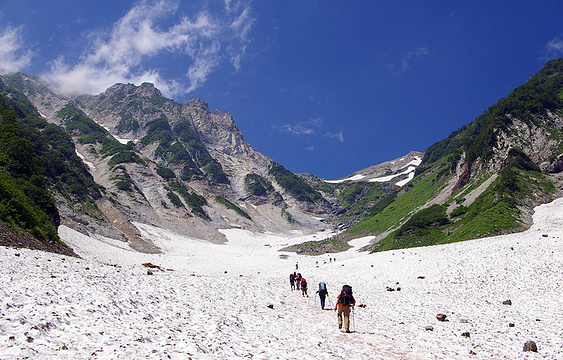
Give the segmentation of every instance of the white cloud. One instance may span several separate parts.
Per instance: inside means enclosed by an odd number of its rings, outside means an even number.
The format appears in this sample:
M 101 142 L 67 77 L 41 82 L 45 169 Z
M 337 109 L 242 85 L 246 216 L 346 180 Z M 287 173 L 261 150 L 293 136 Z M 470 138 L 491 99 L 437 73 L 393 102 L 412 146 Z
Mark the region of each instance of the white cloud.
M 249 34 L 253 21 L 249 6 L 237 1 L 237 6 L 227 1 L 225 13 L 211 14 L 205 9 L 192 17 L 183 17 L 167 28 L 161 29 L 160 21 L 174 19 L 178 11 L 178 1 L 170 0 L 140 1 L 122 18 L 116 23 L 108 34 L 98 34 L 90 47 L 77 62 L 63 57 L 51 62 L 51 71 L 42 77 L 56 84 L 63 90 L 68 92 L 97 94 L 117 82 L 131 82 L 137 84 L 144 82 L 152 82 L 167 96 L 190 92 L 203 85 L 210 74 L 222 63 L 225 53 L 232 59 L 237 59 L 231 62 L 237 71 L 240 67 Z M 146 60 L 173 53 L 186 64 L 185 79 L 166 79 L 162 74 L 161 69 L 145 69 Z
M 288 132 L 297 135 L 314 135 L 316 132 L 316 130 L 322 127 L 324 122 L 321 118 L 312 118 L 305 121 L 291 124 L 285 124 L 275 128 L 283 132 Z
M 13 28 L 8 26 L 0 34 L 0 72 L 15 72 L 20 71 L 30 64 L 33 53 L 32 51 L 24 48 L 22 36 L 22 27 Z
M 324 137 L 326 138 L 337 139 L 340 143 L 344 142 L 344 136 L 342 131 L 334 133 L 329 132 L 323 130 L 325 123 L 321 117 L 315 117 L 302 122 L 280 125 L 282 126 L 274 126 L 274 128 L 281 132 L 285 132 L 290 133 L 296 135 L 313 137 L 324 132 Z
M 416 49 L 415 49 L 408 52 L 403 58 L 401 62 L 401 68 L 402 72 L 406 72 L 409 68 L 409 64 L 412 58 L 418 58 L 422 56 L 429 55 L 431 55 L 426 47 L 421 47 Z
M 556 57 L 563 56 L 563 38 L 562 36 L 558 36 L 552 40 L 546 45 L 546 49 L 548 57 Z
M 328 133 L 328 131 L 325 135 L 325 137 L 333 138 L 337 139 L 340 143 L 344 142 L 344 136 L 342 130 L 341 132 L 335 133 Z

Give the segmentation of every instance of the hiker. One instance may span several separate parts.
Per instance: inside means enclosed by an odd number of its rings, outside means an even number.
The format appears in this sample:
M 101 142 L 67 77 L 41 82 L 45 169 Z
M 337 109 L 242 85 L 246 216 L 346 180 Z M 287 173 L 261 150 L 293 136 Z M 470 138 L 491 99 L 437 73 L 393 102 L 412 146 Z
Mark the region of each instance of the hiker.
M 303 276 L 301 279 L 301 284 L 302 296 L 305 297 L 305 296 L 308 297 L 307 288 L 307 282 L 305 278 Z
M 298 262 L 296 262 L 295 269 L 298 270 Z
M 327 287 L 326 289 L 326 285 L 324 282 L 320 282 L 319 285 L 319 290 L 315 293 L 319 294 L 320 301 L 321 305 L 321 307 L 324 311 L 325 307 L 325 299 L 328 294 Z
M 302 277 L 300 273 L 297 273 L 296 277 L 295 278 L 296 290 L 298 291 L 300 290 L 300 286 L 301 280 Z
M 338 295 L 336 304 L 334 310 L 338 310 L 337 315 L 339 329 L 341 329 L 344 322 L 345 333 L 350 333 L 350 313 L 355 304 L 355 300 L 352 294 L 352 288 L 348 285 L 344 285 L 342 288 L 341 293 Z
M 292 292 L 294 289 L 295 291 L 295 281 L 296 273 L 294 272 L 295 273 L 291 273 L 289 277 L 290 284 Z

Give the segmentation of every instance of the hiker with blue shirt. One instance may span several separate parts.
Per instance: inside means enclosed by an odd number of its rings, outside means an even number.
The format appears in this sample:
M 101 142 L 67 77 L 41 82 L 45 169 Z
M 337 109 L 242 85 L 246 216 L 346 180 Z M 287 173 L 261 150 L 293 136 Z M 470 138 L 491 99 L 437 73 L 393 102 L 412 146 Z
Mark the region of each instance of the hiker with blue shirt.
M 328 294 L 327 287 L 326 289 L 326 285 L 324 282 L 320 282 L 319 285 L 319 290 L 316 292 L 319 296 L 321 304 L 321 307 L 324 311 L 325 305 L 325 299 Z

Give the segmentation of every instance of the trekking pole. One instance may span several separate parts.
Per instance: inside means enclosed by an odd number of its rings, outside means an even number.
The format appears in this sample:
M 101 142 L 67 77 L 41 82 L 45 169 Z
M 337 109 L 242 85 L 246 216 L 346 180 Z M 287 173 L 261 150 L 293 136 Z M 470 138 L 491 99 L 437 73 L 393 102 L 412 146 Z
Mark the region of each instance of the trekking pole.
M 356 332 L 355 325 L 355 324 L 354 308 L 355 308 L 353 305 L 352 310 L 352 315 L 353 327 L 353 331 Z

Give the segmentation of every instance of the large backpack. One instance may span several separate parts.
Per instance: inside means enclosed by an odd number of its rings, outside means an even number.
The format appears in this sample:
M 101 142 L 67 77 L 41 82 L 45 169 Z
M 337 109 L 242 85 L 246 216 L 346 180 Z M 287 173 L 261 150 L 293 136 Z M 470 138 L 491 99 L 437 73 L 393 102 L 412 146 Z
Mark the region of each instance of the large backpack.
M 302 278 L 301 283 L 301 287 L 303 288 L 307 288 L 307 283 L 305 279 L 306 278 Z
M 353 304 L 352 287 L 348 285 L 344 285 L 341 292 L 339 300 L 340 303 L 344 305 L 351 305 Z
M 319 285 L 319 291 L 326 291 L 326 284 L 324 282 L 320 282 Z

